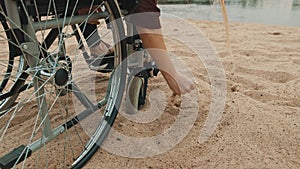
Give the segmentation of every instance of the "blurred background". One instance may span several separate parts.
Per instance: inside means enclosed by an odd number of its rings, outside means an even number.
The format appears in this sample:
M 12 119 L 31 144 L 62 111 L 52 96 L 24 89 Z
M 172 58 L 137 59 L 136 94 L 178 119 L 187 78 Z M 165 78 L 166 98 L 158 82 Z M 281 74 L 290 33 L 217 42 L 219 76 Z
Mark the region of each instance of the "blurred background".
M 260 23 L 265 24 L 276 25 L 289 26 L 293 26 L 300 27 L 300 0 L 225 0 L 227 7 L 230 22 Z M 205 20 L 221 21 L 223 19 L 219 4 L 212 5 L 213 0 L 158 0 L 160 8 L 161 8 L 163 13 L 166 13 L 178 16 L 186 19 Z

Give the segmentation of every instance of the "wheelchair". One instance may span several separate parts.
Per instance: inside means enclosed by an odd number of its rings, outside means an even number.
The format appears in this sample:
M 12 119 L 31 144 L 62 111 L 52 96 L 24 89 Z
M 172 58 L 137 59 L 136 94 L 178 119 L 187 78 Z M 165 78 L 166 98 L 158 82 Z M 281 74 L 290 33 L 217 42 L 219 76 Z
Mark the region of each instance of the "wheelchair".
M 1 47 L 0 54 L 1 71 L 0 80 L 0 116 L 1 120 L 0 141 L 1 145 L 0 168 L 81 168 L 93 155 L 104 141 L 118 114 L 123 99 L 125 97 L 128 113 L 134 112 L 145 103 L 148 78 L 159 72 L 143 48 L 142 43 L 138 36 L 134 35 L 134 26 L 125 24 L 123 17 L 127 6 L 114 0 L 85 1 L 73 0 L 1 0 L 0 17 L 1 22 L 0 31 L 0 43 Z M 88 41 L 92 39 L 95 33 L 101 36 L 101 40 L 111 45 L 114 52 L 110 55 L 106 55 L 94 62 L 89 49 Z M 96 20 L 100 21 L 96 28 L 89 37 L 84 35 L 89 23 Z M 95 63 L 99 66 L 107 65 L 99 70 L 92 70 L 90 65 Z M 79 15 L 78 9 L 88 9 L 87 14 Z M 139 53 L 140 57 L 126 57 L 136 52 Z

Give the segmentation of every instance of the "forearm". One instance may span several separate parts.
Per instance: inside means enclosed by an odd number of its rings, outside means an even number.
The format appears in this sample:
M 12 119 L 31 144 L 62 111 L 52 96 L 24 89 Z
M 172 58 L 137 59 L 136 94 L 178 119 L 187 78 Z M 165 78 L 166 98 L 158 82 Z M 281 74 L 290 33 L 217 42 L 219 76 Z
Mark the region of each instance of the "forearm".
M 144 46 L 148 51 L 163 75 L 169 86 L 176 95 L 179 95 L 190 92 L 195 88 L 195 84 L 188 78 L 182 74 L 178 73 L 167 51 L 165 43 L 160 29 L 149 29 L 138 27 L 137 28 L 137 29 L 142 40 Z
M 176 75 L 177 73 L 176 69 L 167 51 L 162 34 L 160 29 L 154 29 L 156 30 L 137 27 L 137 29 L 142 40 L 144 46 L 150 54 L 152 59 L 156 62 L 156 64 L 163 74 L 165 76 L 167 73 L 171 75 Z

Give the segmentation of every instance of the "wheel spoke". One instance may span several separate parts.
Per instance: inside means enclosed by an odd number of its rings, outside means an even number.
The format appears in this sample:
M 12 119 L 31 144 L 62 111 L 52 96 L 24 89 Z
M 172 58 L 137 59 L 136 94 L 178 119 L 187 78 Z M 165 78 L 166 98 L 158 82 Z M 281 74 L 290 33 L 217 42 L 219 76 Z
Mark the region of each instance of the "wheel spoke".
M 99 146 L 105 137 L 116 117 L 125 86 L 126 79 L 126 64 L 119 66 L 124 71 L 114 71 L 126 56 L 126 42 L 122 39 L 125 35 L 122 22 L 115 22 L 120 16 L 119 9 L 115 1 L 99 1 L 90 0 L 92 4 L 87 4 L 87 14 L 78 17 L 77 9 L 83 5 L 81 0 L 72 1 L 67 0 L 63 10 L 60 1 L 51 0 L 47 1 L 34 1 L 20 1 L 20 10 L 29 9 L 22 13 L 28 21 L 27 25 L 21 25 L 13 18 L 7 16 L 2 7 L 0 12 L 8 21 L 2 23 L 3 29 L 0 28 L 0 45 L 5 44 L 5 50 L 0 53 L 0 84 L 3 89 L 0 95 L 0 143 L 6 146 L 0 148 L 0 164 L 9 167 L 15 166 L 19 168 L 59 168 L 82 167 Z M 91 69 L 89 64 L 93 57 L 90 49 L 92 45 L 87 41 L 100 42 L 100 39 L 93 39 L 99 36 L 114 49 L 114 55 L 105 57 L 114 65 L 110 68 L 105 66 L 100 72 Z M 90 23 L 95 17 L 102 17 L 99 24 L 87 35 L 83 33 L 89 30 Z M 14 153 L 17 157 L 5 162 L 6 157 Z M 34 51 L 20 44 L 32 45 Z M 13 32 L 10 26 L 16 28 Z M 16 1 L 7 1 L 11 4 Z M 73 23 L 80 19 L 77 24 Z M 107 26 L 108 21 L 111 27 Z M 27 6 L 29 2 L 31 6 Z M 99 64 L 103 64 L 101 60 Z M 103 71 L 107 71 L 104 75 Z

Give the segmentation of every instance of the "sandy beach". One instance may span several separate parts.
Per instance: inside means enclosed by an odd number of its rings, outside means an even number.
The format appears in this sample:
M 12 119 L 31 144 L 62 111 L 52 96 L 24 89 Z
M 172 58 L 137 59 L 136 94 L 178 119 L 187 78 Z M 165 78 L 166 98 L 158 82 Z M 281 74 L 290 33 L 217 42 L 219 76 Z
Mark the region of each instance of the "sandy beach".
M 110 136 L 83 169 L 113 168 L 118 169 L 153 169 L 172 169 L 233 168 L 281 169 L 290 168 L 295 169 L 300 168 L 300 57 L 300 28 L 257 24 L 230 23 L 230 34 L 232 54 L 230 54 L 226 40 L 225 30 L 223 22 L 186 20 L 172 21 L 173 25 L 163 26 L 166 32 L 165 40 L 169 51 L 175 57 L 174 61 L 180 71 L 193 79 L 197 87 L 192 93 L 181 97 L 173 97 L 171 92 L 161 74 L 149 80 L 147 103 L 136 116 L 127 116 L 122 108 L 115 122 Z M 27 139 L 15 137 L 6 137 L 1 144 L 1 150 L 3 154 L 11 150 L 22 141 L 27 141 L 31 133 L 24 134 L 22 129 L 31 129 L 37 116 L 34 110 L 38 108 L 33 96 L 22 109 L 25 114 L 19 113 L 12 123 L 10 130 L 17 136 L 22 136 Z M 66 138 L 79 147 L 84 148 L 81 138 L 88 139 L 86 133 L 76 139 L 78 133 L 85 133 L 82 131 L 77 133 L 77 128 L 74 132 L 63 135 L 57 140 L 46 145 L 49 150 L 55 150 L 35 159 L 29 159 L 24 168 L 32 168 L 35 163 L 29 160 L 48 160 L 47 157 L 54 157 L 56 163 L 50 168 L 61 168 L 61 156 L 67 154 L 71 156 L 73 149 L 69 148 L 69 152 L 64 152 Z M 96 86 L 95 91 L 88 86 L 88 81 L 94 85 L 93 79 L 86 75 L 84 71 L 90 71 L 87 66 L 81 65 L 79 60 L 77 79 L 81 80 L 88 92 L 105 91 L 105 87 Z M 66 107 L 60 105 L 51 107 L 51 117 L 55 123 L 65 122 L 63 111 Z M 73 102 L 68 108 L 70 117 L 75 112 L 74 108 L 80 103 Z M 101 74 L 100 80 L 108 81 L 108 75 Z M 93 121 L 87 121 L 86 128 L 97 123 Z M 68 46 L 70 51 L 74 50 L 74 46 Z M 181 21 L 190 25 L 182 25 Z M 65 102 L 71 103 L 70 99 L 65 101 Z M 50 166 L 53 161 L 49 161 Z
M 300 75 L 300 28 L 254 24 L 231 23 L 230 28 L 232 55 L 229 55 L 223 23 L 206 21 L 191 21 L 212 43 L 216 50 L 225 72 L 226 78 L 226 100 L 222 116 L 211 136 L 203 143 L 199 143 L 199 134 L 204 125 L 209 113 L 211 100 L 211 83 L 208 77 L 206 69 L 200 61 L 194 61 L 192 52 L 185 50 L 184 46 L 176 45 L 171 40 L 166 40 L 169 50 L 179 55 L 192 70 L 197 86 L 197 94 L 199 103 L 196 119 L 185 137 L 177 144 L 169 150 L 150 157 L 140 158 L 132 158 L 119 155 L 100 149 L 92 158 L 84 168 L 86 169 L 103 168 L 162 168 L 166 169 L 175 168 L 293 168 L 300 168 L 300 129 Z M 160 117 L 151 123 L 143 124 L 128 121 L 121 113 L 114 125 L 114 129 L 126 135 L 146 138 L 161 133 L 175 121 L 180 111 L 190 107 L 182 105 L 180 101 L 172 100 L 171 93 L 161 75 L 150 80 L 148 93 L 158 89 L 166 91 L 167 105 Z M 117 139 L 115 142 L 121 141 Z

